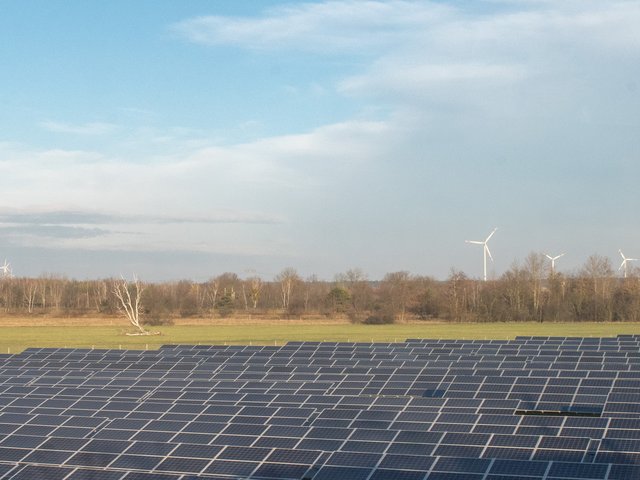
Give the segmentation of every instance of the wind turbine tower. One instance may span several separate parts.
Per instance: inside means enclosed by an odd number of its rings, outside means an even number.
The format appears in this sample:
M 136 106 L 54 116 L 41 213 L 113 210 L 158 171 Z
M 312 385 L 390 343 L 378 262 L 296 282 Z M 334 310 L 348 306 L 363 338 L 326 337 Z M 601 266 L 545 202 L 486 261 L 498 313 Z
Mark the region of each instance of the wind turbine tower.
M 619 248 L 619 252 L 623 260 L 618 270 L 619 270 L 623 269 L 624 273 L 624 278 L 627 278 L 627 263 L 631 261 L 636 261 L 639 259 L 633 258 L 628 258 L 624 256 L 623 252 Z
M 554 274 L 555 272 L 555 260 L 556 260 L 565 255 L 565 253 L 563 253 L 554 257 L 550 256 L 551 255 L 545 254 L 545 255 L 551 262 L 551 273 Z
M 466 243 L 474 244 L 483 245 L 483 275 L 484 281 L 487 281 L 487 254 L 493 262 L 493 259 L 491 253 L 488 247 L 488 242 L 497 230 L 497 227 L 493 229 L 493 230 L 484 241 L 477 241 L 465 240 Z

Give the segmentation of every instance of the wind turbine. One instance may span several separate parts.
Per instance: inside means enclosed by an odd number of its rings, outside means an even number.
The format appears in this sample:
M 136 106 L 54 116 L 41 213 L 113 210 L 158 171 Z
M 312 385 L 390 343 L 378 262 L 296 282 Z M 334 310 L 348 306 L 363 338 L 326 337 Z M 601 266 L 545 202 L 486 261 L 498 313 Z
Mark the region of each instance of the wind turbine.
M 551 272 L 552 274 L 555 273 L 555 260 L 565 255 L 565 253 L 563 253 L 552 258 L 550 255 L 546 254 L 545 255 L 547 258 L 551 260 Z
M 484 281 L 487 281 L 487 253 L 493 262 L 493 259 L 487 243 L 494 234 L 497 229 L 497 227 L 493 229 L 493 230 L 484 241 L 477 241 L 465 240 L 466 243 L 474 244 L 483 245 L 483 264 L 484 268 L 483 271 L 483 275 Z
M 2 276 L 6 278 L 8 277 L 12 277 L 12 272 L 10 262 L 9 264 L 5 258 L 4 263 L 1 267 L 0 265 L 0 269 L 2 272 Z
M 624 256 L 623 252 L 619 249 L 619 252 L 623 260 L 618 270 L 624 269 L 624 278 L 627 278 L 627 262 L 632 261 L 636 261 L 639 259 L 633 258 L 628 258 Z

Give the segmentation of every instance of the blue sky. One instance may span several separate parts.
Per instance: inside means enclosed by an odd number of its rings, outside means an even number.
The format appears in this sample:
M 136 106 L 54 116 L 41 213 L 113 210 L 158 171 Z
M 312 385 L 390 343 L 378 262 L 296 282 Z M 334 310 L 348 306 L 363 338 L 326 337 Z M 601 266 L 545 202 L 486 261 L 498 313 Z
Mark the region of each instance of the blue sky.
M 287 266 L 324 279 L 357 267 L 374 279 L 398 269 L 445 279 L 453 267 L 473 277 L 482 276 L 482 249 L 463 240 L 482 240 L 495 226 L 500 227 L 490 244 L 495 260 L 489 271 L 497 276 L 533 251 L 566 255 L 556 263 L 559 270 L 574 271 L 594 252 L 609 257 L 617 268 L 619 247 L 629 256 L 640 257 L 639 191 L 640 146 L 640 2 L 576 0 L 398 1 L 253 1 L 231 2 L 152 0 L 96 2 L 62 0 L 1 2 L 0 42 L 0 257 L 6 256 L 18 276 L 55 274 L 84 279 L 135 273 L 144 280 L 205 279 L 226 271 L 271 278 Z

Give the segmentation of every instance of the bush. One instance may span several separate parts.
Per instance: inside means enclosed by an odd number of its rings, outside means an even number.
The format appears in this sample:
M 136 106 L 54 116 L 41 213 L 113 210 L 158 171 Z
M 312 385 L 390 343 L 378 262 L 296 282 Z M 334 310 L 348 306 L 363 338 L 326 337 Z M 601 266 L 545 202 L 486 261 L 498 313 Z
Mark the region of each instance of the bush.
M 216 303 L 216 309 L 221 318 L 225 318 L 230 316 L 234 313 L 235 309 L 235 295 L 226 293 L 220 297 Z
M 184 318 L 198 315 L 199 313 L 198 305 L 196 299 L 191 296 L 186 296 L 180 303 L 180 316 Z
M 374 314 L 369 316 L 365 319 L 363 323 L 369 325 L 379 325 L 392 324 L 396 321 L 392 314 Z

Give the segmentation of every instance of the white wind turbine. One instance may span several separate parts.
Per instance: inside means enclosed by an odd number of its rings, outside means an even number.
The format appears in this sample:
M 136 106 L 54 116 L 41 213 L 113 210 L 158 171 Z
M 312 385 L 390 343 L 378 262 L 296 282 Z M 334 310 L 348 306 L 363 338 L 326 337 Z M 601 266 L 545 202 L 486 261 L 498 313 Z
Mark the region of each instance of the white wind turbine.
M 493 262 L 493 259 L 491 253 L 488 247 L 488 242 L 494 234 L 497 229 L 497 227 L 493 229 L 493 230 L 484 241 L 475 241 L 467 240 L 464 242 L 474 244 L 483 245 L 483 277 L 485 282 L 487 279 L 487 254 Z
M 2 272 L 2 276 L 6 278 L 8 278 L 13 277 L 10 262 L 9 264 L 5 258 L 4 263 L 1 267 L 0 265 L 0 269 Z
M 563 253 L 552 258 L 550 255 L 546 254 L 545 255 L 547 258 L 551 260 L 551 272 L 552 274 L 555 273 L 555 260 L 556 260 L 565 255 L 565 253 Z
M 619 252 L 623 260 L 618 270 L 624 269 L 624 278 L 627 278 L 627 262 L 634 261 L 638 261 L 638 259 L 634 258 L 628 258 L 624 256 L 623 252 L 619 248 Z

